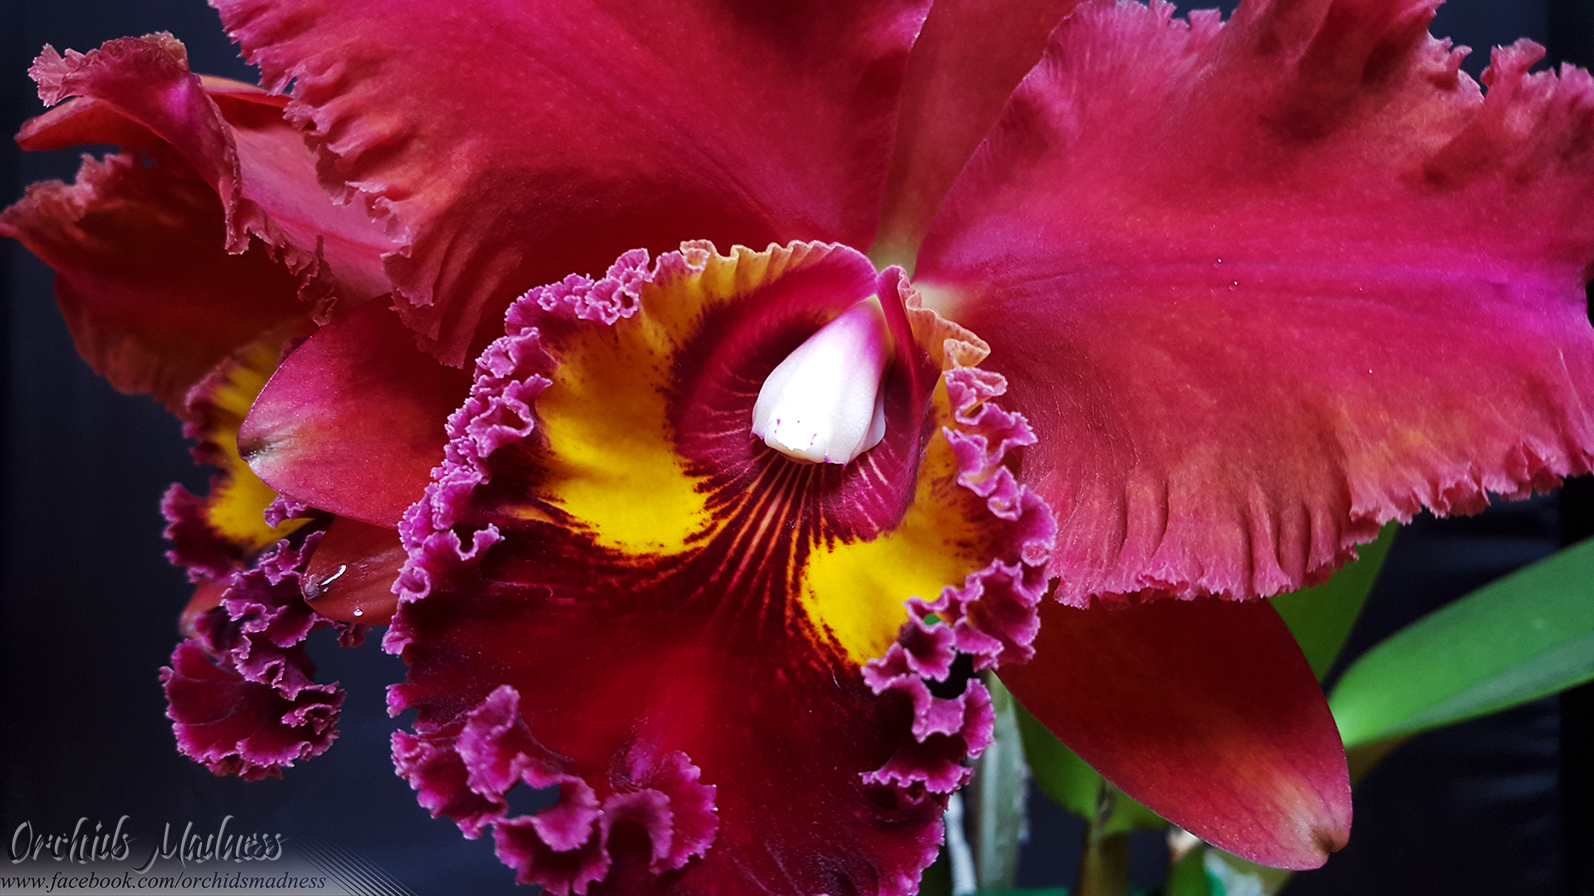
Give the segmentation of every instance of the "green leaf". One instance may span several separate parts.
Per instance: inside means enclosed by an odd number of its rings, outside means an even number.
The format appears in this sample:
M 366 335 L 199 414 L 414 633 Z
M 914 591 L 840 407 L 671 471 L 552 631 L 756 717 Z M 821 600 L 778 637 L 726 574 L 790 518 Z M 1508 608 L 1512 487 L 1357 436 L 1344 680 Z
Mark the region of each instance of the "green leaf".
M 1214 847 L 1207 847 L 1204 867 L 1214 896 L 1238 896 L 1242 894 L 1257 894 L 1261 896 L 1273 896 L 1281 891 L 1293 875 L 1293 871 L 1262 866 Z
M 1348 670 L 1329 699 L 1347 748 L 1473 718 L 1537 699 L 1594 678 L 1594 539 L 1590 539 L 1484 587 L 1410 625 L 1373 648 Z
M 1359 557 L 1335 573 L 1321 585 L 1272 598 L 1271 602 L 1296 639 L 1316 676 L 1321 680 L 1332 666 L 1367 598 L 1387 555 L 1398 525 L 1386 524 L 1374 541 L 1359 548 Z
M 1093 835 L 1102 836 L 1139 829 L 1159 829 L 1167 827 L 1168 822 L 1110 784 L 1087 763 L 1053 735 L 1014 700 L 1015 714 L 1032 780 L 1047 797 L 1067 810 L 1083 817 L 1094 827 Z
M 992 698 L 995 721 L 992 742 L 974 762 L 975 772 L 972 787 L 965 791 L 965 806 L 973 815 L 976 884 L 983 891 L 1011 888 L 1016 877 L 1019 849 L 1026 830 L 1027 802 L 1029 774 L 1016 718 L 1018 704 L 995 676 L 989 674 L 983 677 Z
M 1018 725 L 1032 778 L 1040 790 L 1051 800 L 1071 812 L 1089 819 L 1096 815 L 1103 779 L 1092 768 L 1057 739 L 1027 711 L 1015 702 Z
M 1167 896 L 1221 896 L 1221 886 L 1216 894 L 1204 866 L 1206 851 L 1205 846 L 1198 846 L 1190 850 L 1171 870 L 1168 877 L 1166 890 Z

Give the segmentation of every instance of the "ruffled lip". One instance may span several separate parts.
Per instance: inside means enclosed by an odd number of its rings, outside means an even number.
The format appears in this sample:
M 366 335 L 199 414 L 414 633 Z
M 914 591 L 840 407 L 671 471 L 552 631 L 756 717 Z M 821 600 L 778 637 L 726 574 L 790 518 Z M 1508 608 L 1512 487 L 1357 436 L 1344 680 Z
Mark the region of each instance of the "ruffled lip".
M 517 878 L 564 894 L 603 884 L 650 889 L 667 867 L 727 886 L 776 886 L 775 866 L 814 891 L 855 886 L 882 893 L 909 894 L 938 847 L 940 805 L 969 775 L 961 760 L 989 744 L 993 719 L 989 696 L 976 680 L 955 696 L 932 695 L 928 683 L 948 681 L 958 651 L 973 653 L 980 669 L 1025 656 L 1046 582 L 1041 572 L 1055 528 L 1046 506 L 1011 476 L 1012 450 L 1032 441 L 1021 417 L 997 408 L 1002 378 L 956 365 L 983 355 L 983 345 L 924 310 L 896 272 L 881 277 L 857 255 L 877 289 L 896 299 L 895 326 L 930 351 L 933 366 L 905 391 L 927 403 L 941 366 L 950 367 L 944 431 L 911 426 L 904 434 L 915 455 L 937 439 L 937 470 L 992 531 L 991 543 L 1016 546 L 932 600 L 915 601 L 884 656 L 869 662 L 804 658 L 770 670 L 771 695 L 745 694 L 746 708 L 789 742 L 784 762 L 729 761 L 725 746 L 691 728 L 735 673 L 717 671 L 716 651 L 693 636 L 669 634 L 683 616 L 660 616 L 644 626 L 608 609 L 627 589 L 657 587 L 651 574 L 614 554 L 607 573 L 633 582 L 595 593 L 580 583 L 581 520 L 568 518 L 558 530 L 541 521 L 568 503 L 517 518 L 493 502 L 523 491 L 513 478 L 527 461 L 522 446 L 544 446 L 557 437 L 562 412 L 546 402 L 567 328 L 596 333 L 638 314 L 644 291 L 660 282 L 704 277 L 704 266 L 729 263 L 704 246 L 690 245 L 650 265 L 641 252 L 621 258 L 602 281 L 574 278 L 521 300 L 507 315 L 509 334 L 482 353 L 470 399 L 450 419 L 447 459 L 400 528 L 411 558 L 400 578 L 401 603 L 384 645 L 411 664 L 409 679 L 389 695 L 392 712 L 419 707 L 415 733 L 395 736 L 395 763 L 434 814 L 450 814 L 468 835 L 493 827 L 501 858 L 517 869 Z M 752 811 L 772 774 L 807 769 L 813 792 L 787 802 L 790 813 L 827 826 L 879 813 L 877 821 L 840 839 Z M 629 763 L 627 742 L 641 745 L 708 790 L 637 791 L 596 769 Z M 806 716 L 767 705 L 772 700 L 807 705 L 826 693 L 829 714 L 868 713 L 811 743 Z M 561 787 L 557 804 L 532 816 L 511 816 L 504 793 L 517 783 Z M 732 650 L 742 668 L 756 668 L 788 654 L 779 635 Z M 610 837 L 609 817 L 645 829 L 651 858 L 637 859 Z M 643 681 L 667 702 L 627 723 Z M 683 800 L 720 818 L 717 829 L 691 822 L 674 808 Z M 686 438 L 681 447 L 689 468 L 700 468 L 718 456 Z M 773 269 L 815 248 L 771 249 Z M 636 669 L 640 677 L 611 679 L 603 664 Z M 462 679 L 453 671 L 467 652 L 477 672 Z M 901 508 L 863 535 L 901 525 Z M 693 406 L 714 407 L 713 399 L 688 389 Z M 860 747 L 808 768 L 812 756 Z M 682 353 L 712 370 L 709 351 Z M 578 690 L 547 689 L 562 678 Z M 531 655 L 511 644 L 541 644 Z M 470 732 L 491 730 L 490 744 Z

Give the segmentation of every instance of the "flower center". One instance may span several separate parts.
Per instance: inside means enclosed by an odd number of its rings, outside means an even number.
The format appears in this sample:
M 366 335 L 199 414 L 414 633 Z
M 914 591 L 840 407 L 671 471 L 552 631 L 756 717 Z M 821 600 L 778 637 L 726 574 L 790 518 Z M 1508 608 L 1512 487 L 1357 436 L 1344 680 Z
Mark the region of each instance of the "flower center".
M 773 370 L 762 386 L 753 411 L 752 433 L 775 450 L 799 462 L 846 464 L 882 441 L 885 425 L 881 379 L 891 357 L 891 339 L 879 300 L 873 297 L 856 304 L 812 335 Z

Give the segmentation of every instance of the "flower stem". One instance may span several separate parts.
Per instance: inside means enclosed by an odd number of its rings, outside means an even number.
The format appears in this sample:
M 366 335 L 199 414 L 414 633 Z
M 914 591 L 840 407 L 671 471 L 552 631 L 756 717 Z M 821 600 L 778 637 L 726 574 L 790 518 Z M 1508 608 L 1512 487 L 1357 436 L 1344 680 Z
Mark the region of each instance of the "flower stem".
M 1126 896 L 1128 889 L 1128 833 L 1118 833 L 1096 836 L 1094 831 L 1087 830 L 1083 843 L 1079 876 L 1074 892 L 1076 896 Z

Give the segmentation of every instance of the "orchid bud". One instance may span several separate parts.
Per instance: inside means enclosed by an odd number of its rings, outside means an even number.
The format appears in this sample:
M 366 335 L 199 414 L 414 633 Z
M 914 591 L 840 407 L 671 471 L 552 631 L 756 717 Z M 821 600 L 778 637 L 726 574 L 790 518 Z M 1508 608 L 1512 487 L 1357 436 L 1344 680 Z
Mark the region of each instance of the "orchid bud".
M 891 357 L 891 339 L 881 306 L 875 297 L 859 302 L 817 331 L 775 368 L 762 386 L 753 411 L 752 433 L 776 451 L 801 462 L 848 463 L 880 442 L 884 435 L 885 425 L 881 379 Z

